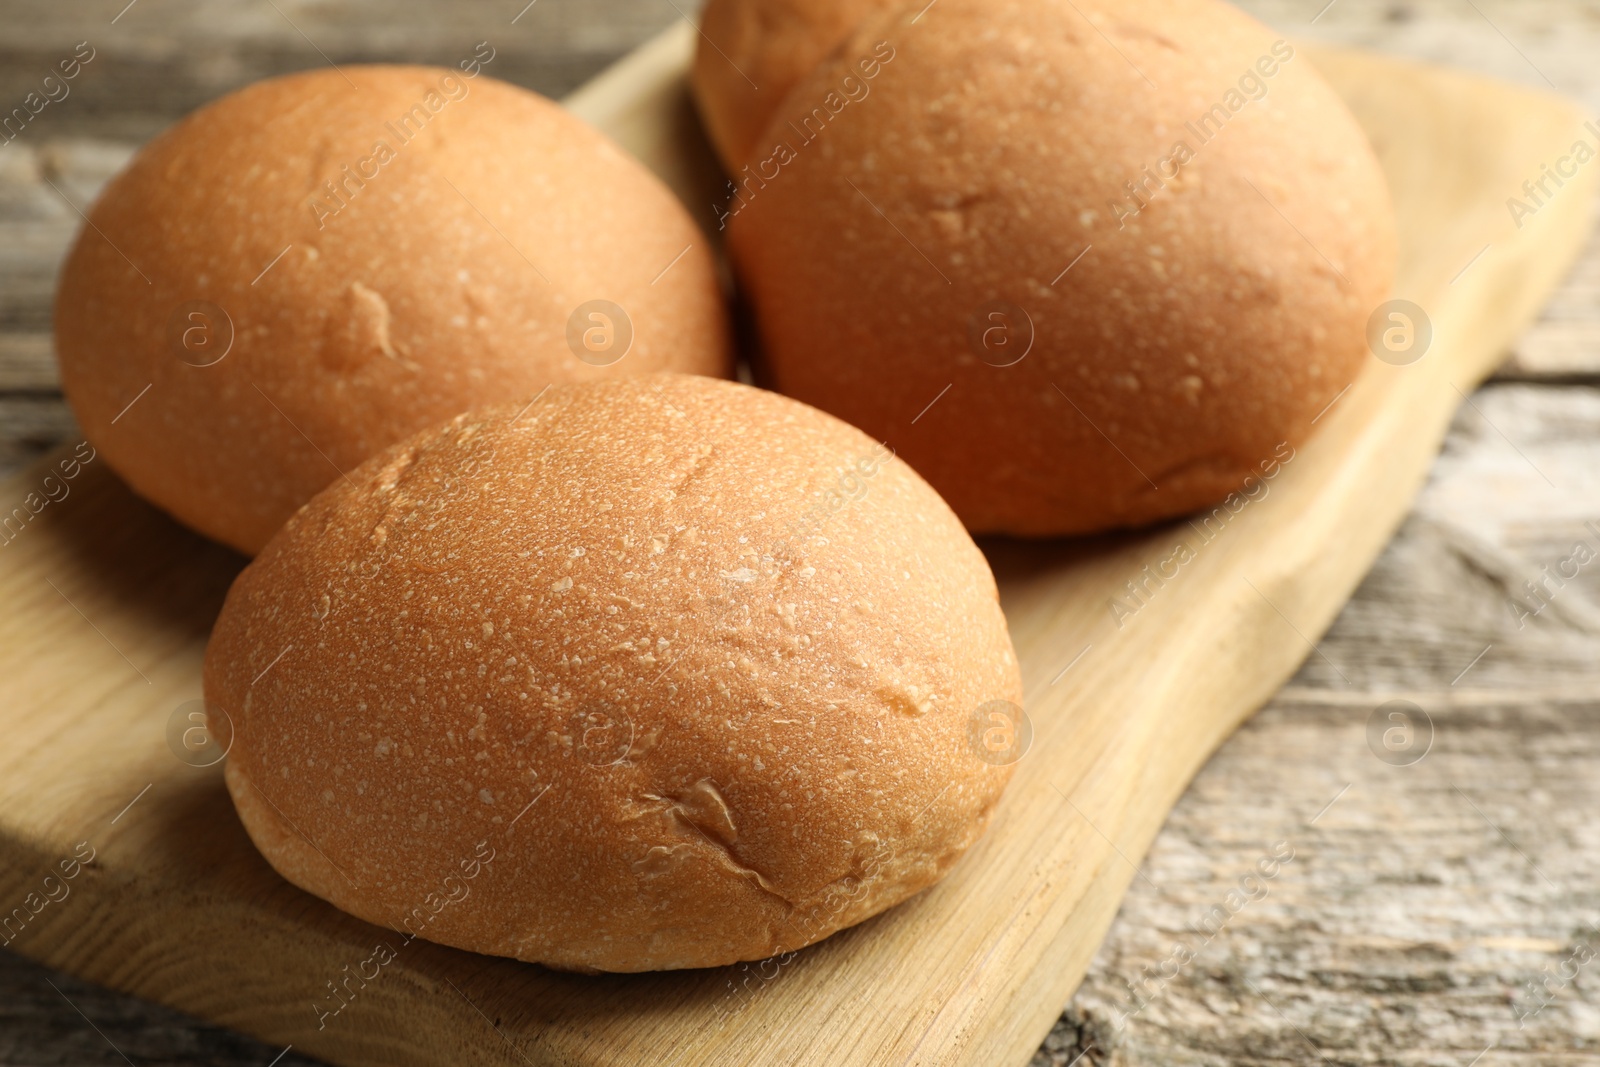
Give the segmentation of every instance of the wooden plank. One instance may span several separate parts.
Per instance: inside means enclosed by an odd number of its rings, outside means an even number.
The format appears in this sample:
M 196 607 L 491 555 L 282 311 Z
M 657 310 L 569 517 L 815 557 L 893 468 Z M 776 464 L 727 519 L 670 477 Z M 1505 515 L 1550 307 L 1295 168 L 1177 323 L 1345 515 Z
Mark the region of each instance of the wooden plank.
M 84 40 L 95 52 L 60 103 L 47 105 L 23 135 L 30 145 L 68 136 L 143 142 L 176 119 L 230 90 L 263 78 L 331 63 L 404 62 L 454 66 L 484 40 L 496 49 L 488 73 L 557 98 L 572 91 L 614 60 L 682 17 L 672 4 L 634 0 L 585 0 L 584 4 L 495 0 L 463 0 L 445 5 L 429 0 L 358 0 L 337 4 L 297 4 L 267 0 L 240 0 L 222 7 L 200 0 L 96 0 L 93 4 L 65 5 L 45 0 L 7 0 L 6 34 L 0 41 L 0 101 L 19 101 Z M 692 15 L 700 5 L 679 0 L 677 8 Z
M 13 334 L 0 334 L 0 393 L 36 393 L 59 394 L 59 374 L 53 353 L 51 335 L 47 333 L 17 333 Z M 50 444 L 60 443 L 54 439 Z
M 64 400 L 59 395 L 46 393 L 39 395 L 14 394 L 0 397 L 0 423 L 8 427 L 8 432 L 0 441 L 0 467 L 16 470 L 30 467 L 60 442 L 76 435 L 76 423 Z M 12 493 L 6 497 L 9 508 Z
M 1553 299 L 1543 318 L 1519 340 L 1498 376 L 1508 379 L 1543 380 L 1579 379 L 1600 380 L 1600 230 L 1596 230 L 1575 269 Z
M 1366 749 L 1366 722 L 1376 703 L 1329 704 L 1319 691 L 1284 694 L 1201 773 L 1148 858 L 1106 945 L 1041 1063 L 1062 1064 L 1091 1044 L 1098 1052 L 1082 1062 L 1182 1067 L 1323 1062 L 1374 1064 L 1538 1065 L 1593 1063 L 1597 1027 L 1590 964 L 1575 983 L 1555 980 L 1546 999 L 1531 992 L 1585 946 L 1600 952 L 1593 910 L 1593 812 L 1599 799 L 1592 767 L 1600 752 L 1600 702 L 1589 698 L 1537 700 L 1501 690 L 1449 701 L 1421 696 L 1436 732 L 1437 748 L 1415 767 L 1388 767 Z M 1224 922 L 1212 916 L 1262 857 L 1274 855 L 1282 842 L 1294 851 L 1275 878 L 1248 881 L 1243 905 Z M 1308 780 L 1321 797 L 1296 810 L 1263 799 L 1305 793 Z M 1175 953 L 1179 945 L 1194 954 L 1171 979 Z M 1308 821 L 1338 795 L 1338 802 L 1313 826 Z
M 1600 22 L 1591 3 L 1576 4 L 1568 0 L 1477 0 L 1467 5 L 1454 0 L 1317 0 L 1241 0 L 1239 6 L 1283 31 L 1308 40 L 1462 67 L 1536 88 L 1553 89 L 1581 101 L 1591 119 L 1600 118 L 1600 66 L 1593 61 L 1600 52 Z M 1545 317 L 1518 341 L 1499 376 L 1510 379 L 1560 381 L 1600 379 L 1600 234 L 1595 234 L 1577 270 L 1551 301 Z
M 311 999 L 384 935 L 281 883 L 252 850 L 228 810 L 217 774 L 176 764 L 160 734 L 172 709 L 195 694 L 202 639 L 238 559 L 177 529 L 134 499 L 98 464 L 81 473 L 73 499 L 43 513 L 0 553 L 0 586 L 15 615 L 0 621 L 0 690 L 11 748 L 1 753 L 0 892 L 15 897 L 77 841 L 92 840 L 98 856 L 69 902 L 40 914 L 13 947 L 71 970 L 346 1063 L 632 1063 L 1022 1063 L 1033 1053 L 1108 927 L 1137 860 L 1204 757 L 1295 669 L 1403 516 L 1457 405 L 1555 286 L 1588 220 L 1587 189 L 1554 204 L 1520 231 L 1508 231 L 1498 193 L 1569 139 L 1578 119 L 1568 106 L 1489 83 L 1352 56 L 1317 57 L 1375 136 L 1402 210 L 1404 291 L 1430 311 L 1437 335 L 1431 356 L 1407 368 L 1373 362 L 1277 481 L 1121 630 L 1109 619 L 1107 599 L 1144 565 L 1169 555 L 1178 531 L 1063 545 L 991 545 L 1023 666 L 1037 735 L 989 834 L 938 888 L 803 953 L 787 968 L 730 999 L 731 970 L 589 979 L 418 944 L 371 982 L 337 1023 L 318 1030 Z M 10 710 L 73 707 L 64 719 Z M 1087 645 L 1094 646 L 1062 681 L 1061 670 Z
M 1560 985 L 1549 1006 L 1520 1025 L 1516 1012 L 1534 1005 L 1528 993 L 1583 944 L 1594 945 L 1596 760 L 1600 742 L 1600 562 L 1586 568 L 1521 629 L 1509 601 L 1546 566 L 1570 557 L 1575 542 L 1600 543 L 1586 523 L 1600 521 L 1600 391 L 1496 384 L 1457 415 L 1449 440 L 1409 519 L 1325 638 L 1291 684 L 1219 751 L 1180 801 L 1145 861 L 1096 960 L 1035 1061 L 1036 1067 L 1063 1067 L 1092 1045 L 1084 1064 L 1175 1065 L 1317 1062 L 1316 1044 L 1339 1063 L 1467 1063 L 1493 1043 L 1486 1065 L 1586 1062 L 1600 1036 L 1600 990 L 1585 979 Z M 1366 723 L 1381 704 L 1411 700 L 1431 716 L 1436 748 L 1412 766 L 1386 765 L 1367 746 Z M 1295 843 L 1297 858 L 1213 938 L 1202 921 L 1262 855 L 1281 839 Z M 1170 979 L 1155 981 L 1178 943 L 1196 952 Z M 1309 832 L 1303 824 L 1348 783 L 1351 788 Z M 1130 984 L 1150 1003 L 1137 1011 Z
M 130 1061 L 142 1067 L 192 1067 L 197 1064 L 260 1067 L 315 1067 L 316 1062 L 291 1051 L 277 1059 L 284 1046 L 272 1048 L 252 1038 L 157 1005 L 120 995 L 60 972 L 49 970 L 9 952 L 0 951 L 0 1063 L 12 1067 L 37 1067 L 44 1064 L 80 1067 L 125 1067 Z

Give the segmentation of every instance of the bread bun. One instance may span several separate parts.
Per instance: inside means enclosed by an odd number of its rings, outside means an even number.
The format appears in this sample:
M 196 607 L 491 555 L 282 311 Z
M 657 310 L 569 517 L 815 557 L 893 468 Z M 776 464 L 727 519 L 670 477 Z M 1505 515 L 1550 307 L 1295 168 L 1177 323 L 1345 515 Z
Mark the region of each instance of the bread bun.
M 1214 504 L 1308 435 L 1314 419 L 1353 381 L 1366 355 L 1365 321 L 1390 290 L 1398 248 L 1385 181 L 1361 128 L 1305 58 L 1240 12 L 1212 0 L 943 0 L 870 15 L 849 40 L 792 91 L 761 141 L 782 147 L 743 172 L 729 227 L 729 248 L 753 308 L 771 382 L 781 391 L 836 414 L 892 446 L 947 499 L 972 531 L 1065 535 L 1149 522 Z M 864 98 L 844 100 L 839 90 L 869 56 L 880 66 Z M 806 115 L 826 129 L 806 141 Z
M 753 157 L 759 137 L 790 90 L 847 37 L 868 11 L 889 7 L 893 0 L 709 0 L 701 11 L 701 36 L 690 78 L 708 135 L 725 167 L 733 174 Z
M 552 381 L 579 381 L 669 369 L 722 376 L 731 370 L 729 331 L 707 241 L 666 187 L 608 140 L 545 98 L 487 77 L 425 67 L 354 66 L 277 78 L 247 87 L 193 114 L 147 146 L 106 188 L 65 264 L 56 307 L 56 337 L 65 391 L 88 438 L 135 489 L 186 524 L 252 554 L 313 494 L 382 447 L 471 407 L 533 393 Z M 614 303 L 610 350 L 591 300 Z
M 986 562 L 952 513 L 921 479 L 865 435 L 801 403 L 738 384 L 676 374 L 552 388 L 519 416 L 521 404 L 469 413 L 387 450 L 323 491 L 284 528 L 232 587 L 206 653 L 205 693 L 234 725 L 226 780 L 246 829 L 268 860 L 290 881 L 359 917 L 457 947 L 587 972 L 718 966 L 799 948 L 889 907 L 936 881 L 981 833 L 1010 773 L 974 755 L 967 729 L 975 708 L 1021 698 L 1018 668 Z M 462 874 L 489 853 L 488 873 Z

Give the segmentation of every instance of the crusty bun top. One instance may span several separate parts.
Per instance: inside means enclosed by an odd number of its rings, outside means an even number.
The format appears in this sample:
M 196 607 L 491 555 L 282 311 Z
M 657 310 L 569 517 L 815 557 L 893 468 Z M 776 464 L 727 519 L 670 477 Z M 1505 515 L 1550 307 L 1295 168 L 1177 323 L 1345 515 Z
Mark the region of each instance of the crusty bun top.
M 1392 285 L 1397 243 L 1385 181 L 1360 127 L 1304 56 L 1232 7 L 1211 0 L 941 0 L 868 16 L 849 41 L 795 88 L 761 140 L 782 147 L 742 174 L 728 244 L 753 308 L 773 385 L 885 439 L 948 500 L 972 530 L 1036 535 L 1082 532 L 1176 516 L 1218 501 L 1310 431 L 1313 420 L 1354 378 L 1366 356 L 1365 322 Z M 866 57 L 887 54 L 865 99 L 842 102 L 836 90 Z
M 314 493 L 383 446 L 475 405 L 531 394 L 551 381 L 578 381 L 669 369 L 720 375 L 730 372 L 729 332 L 707 242 L 666 187 L 604 137 L 546 99 L 490 78 L 426 67 L 354 66 L 282 77 L 252 85 L 197 112 L 152 142 L 108 185 L 64 267 L 56 311 L 56 339 L 66 393 L 86 434 L 136 490 L 190 525 L 245 552 L 254 552 Z
M 730 173 L 737 172 L 757 151 L 759 137 L 791 89 L 846 38 L 868 12 L 891 6 L 894 0 L 710 0 L 701 11 L 701 34 L 690 77 L 699 109 L 716 152 Z
M 716 379 L 665 375 L 551 389 L 534 403 L 473 412 L 393 447 L 330 486 L 294 517 L 232 587 L 205 657 L 206 696 L 235 726 L 226 777 L 244 824 L 263 853 L 289 880 L 360 917 L 459 947 L 579 970 L 629 971 L 718 965 L 797 948 L 882 910 L 935 881 L 980 834 L 1010 772 L 975 756 L 968 725 L 976 708 L 1021 698 L 1018 669 L 986 562 L 946 505 L 913 472 L 860 432 L 790 399 Z M 429 895 L 455 894 L 469 860 L 495 854 L 462 903 L 434 910 Z

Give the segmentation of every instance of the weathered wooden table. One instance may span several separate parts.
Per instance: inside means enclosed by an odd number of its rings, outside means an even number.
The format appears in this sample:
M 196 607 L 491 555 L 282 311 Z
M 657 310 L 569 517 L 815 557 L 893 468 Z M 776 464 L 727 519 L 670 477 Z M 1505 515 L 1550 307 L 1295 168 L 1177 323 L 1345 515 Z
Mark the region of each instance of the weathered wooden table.
M 1600 803 L 1600 259 L 1600 240 L 1498 378 L 1469 400 L 1412 516 L 1294 682 L 1219 752 L 1194 782 L 1144 860 L 1120 915 L 1085 982 L 1034 1061 L 1036 1065 L 1346 1063 L 1493 1065 L 1600 1063 Z M 497 48 L 492 74 L 557 96 L 694 7 L 683 0 L 390 0 L 223 2 L 0 0 L 0 107 L 21 101 L 45 72 L 87 40 L 95 58 L 0 154 L 0 478 L 76 431 L 60 394 L 50 350 L 50 302 L 57 266 L 87 204 L 138 144 L 193 107 L 255 78 L 332 61 L 452 62 L 482 39 Z M 1595 0 L 1250 0 L 1243 5 L 1290 36 L 1337 41 L 1471 68 L 1580 97 L 1600 116 L 1600 3 Z M 97 989 L 0 952 L 0 1064 L 271 1064 L 281 1051 L 139 1001 Z M 1378 741 L 1394 701 L 1409 701 L 1408 723 L 1433 738 L 1422 759 L 1402 765 Z M 1241 881 L 1264 856 L 1281 858 L 1273 878 Z M 310 1063 L 289 1051 L 278 1067 Z

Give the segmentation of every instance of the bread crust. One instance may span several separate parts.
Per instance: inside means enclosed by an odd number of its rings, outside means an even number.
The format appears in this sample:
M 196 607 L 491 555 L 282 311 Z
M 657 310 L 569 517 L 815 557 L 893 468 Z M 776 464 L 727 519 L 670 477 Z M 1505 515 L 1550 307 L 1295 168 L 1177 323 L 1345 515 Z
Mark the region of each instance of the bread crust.
M 491 78 L 427 67 L 354 66 L 279 77 L 252 85 L 194 113 L 145 147 L 101 194 L 65 265 L 56 304 L 56 340 L 65 392 L 86 435 L 139 493 L 205 534 L 252 554 L 314 493 L 382 447 L 470 407 L 538 391 L 544 384 L 668 370 L 727 376 L 732 371 L 729 326 L 708 243 L 667 188 L 612 143 L 547 99 Z M 621 304 L 633 323 L 632 349 L 610 366 L 586 364 L 568 344 L 569 317 L 594 298 Z M 226 332 L 232 345 L 217 363 L 198 366 L 216 355 Z M 190 338 L 215 341 L 209 351 L 184 349 Z
M 868 12 L 891 6 L 893 0 L 709 0 L 702 10 L 700 38 L 691 73 L 691 83 L 709 138 L 728 172 L 735 173 L 756 154 L 760 136 L 789 92 L 850 35 Z
M 1317 415 L 1352 381 L 1368 356 L 1364 324 L 1392 286 L 1398 246 L 1385 179 L 1360 127 L 1306 60 L 1250 18 L 1214 0 L 943 0 L 913 24 L 917 4 L 869 16 L 849 41 L 795 88 L 763 137 L 792 147 L 734 202 L 728 243 L 764 345 L 766 372 L 775 388 L 833 413 L 894 445 L 975 531 L 1054 536 L 1136 525 L 1191 512 L 1221 499 L 1307 436 Z M 883 41 L 895 50 L 865 99 L 844 105 L 819 137 L 800 141 L 790 123 L 834 90 Z M 986 348 L 989 336 L 1011 340 L 1016 362 Z
M 921 479 L 856 429 L 787 398 L 712 378 L 658 375 L 551 389 L 531 406 L 478 410 L 386 450 L 305 506 L 234 583 L 206 653 L 205 694 L 234 724 L 226 776 L 241 819 L 263 855 L 290 881 L 363 919 L 457 947 L 585 972 L 718 966 L 794 950 L 879 912 L 935 882 L 983 831 L 1011 771 L 975 756 L 968 723 L 974 709 L 998 699 L 1021 704 L 1020 676 L 988 565 L 952 513 Z M 494 856 L 469 883 L 465 864 Z M 460 902 L 435 906 L 465 885 Z

